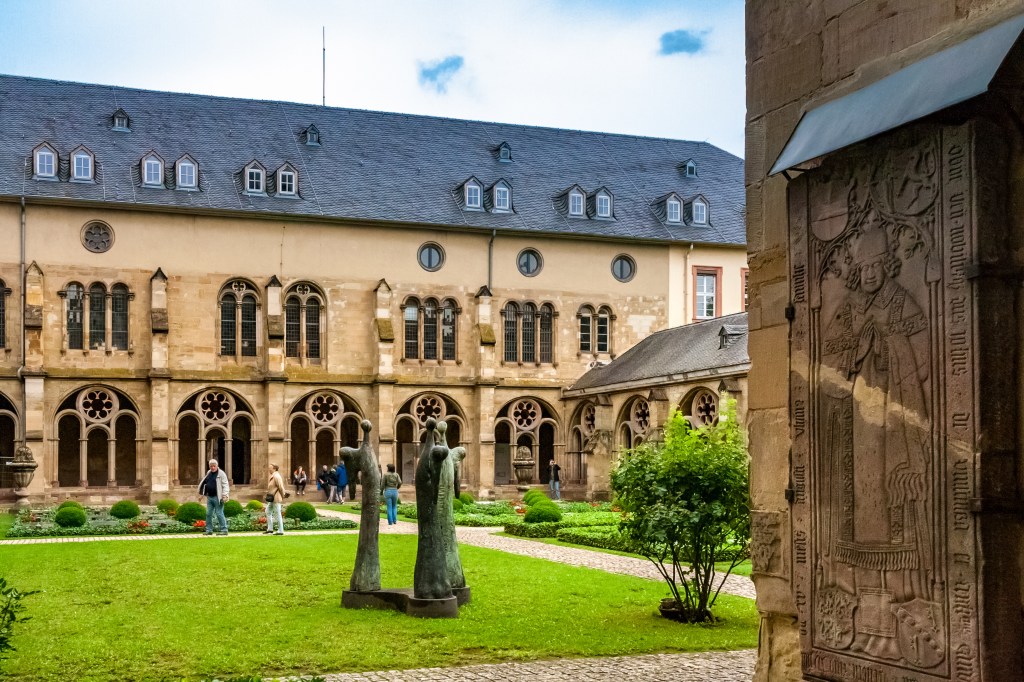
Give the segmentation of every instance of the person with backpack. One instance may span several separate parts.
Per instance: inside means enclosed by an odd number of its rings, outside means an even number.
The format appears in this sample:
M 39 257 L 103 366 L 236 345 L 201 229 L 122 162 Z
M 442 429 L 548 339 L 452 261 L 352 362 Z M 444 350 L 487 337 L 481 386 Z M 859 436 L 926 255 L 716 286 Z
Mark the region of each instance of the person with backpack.
M 230 488 L 228 478 L 225 472 L 220 468 L 217 459 L 210 459 L 209 464 L 209 471 L 200 483 L 198 490 L 199 495 L 206 498 L 207 510 L 204 535 L 211 536 L 214 531 L 214 520 L 219 526 L 218 534 L 227 536 L 228 532 L 228 526 L 224 511 L 224 504 L 228 501 Z
M 337 479 L 338 501 L 340 503 L 344 503 L 345 491 L 349 482 L 347 471 L 344 461 L 340 460 L 336 466 L 335 471 Z

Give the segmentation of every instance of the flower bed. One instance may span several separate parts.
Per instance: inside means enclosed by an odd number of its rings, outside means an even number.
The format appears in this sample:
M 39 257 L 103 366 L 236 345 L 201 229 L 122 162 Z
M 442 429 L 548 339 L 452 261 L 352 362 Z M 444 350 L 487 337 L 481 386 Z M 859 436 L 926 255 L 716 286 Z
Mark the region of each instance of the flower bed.
M 205 532 L 205 519 L 189 525 L 180 522 L 151 506 L 142 506 L 139 517 L 123 520 L 111 516 L 107 508 L 85 507 L 86 523 L 80 527 L 62 528 L 54 522 L 55 508 L 21 512 L 7 533 L 7 538 L 106 536 L 149 534 L 181 534 Z M 318 517 L 313 521 L 302 522 L 292 519 L 285 520 L 286 530 L 328 530 L 357 528 L 358 524 L 351 520 Z M 262 513 L 245 511 L 228 519 L 228 529 L 232 532 L 251 532 L 265 530 L 267 518 Z

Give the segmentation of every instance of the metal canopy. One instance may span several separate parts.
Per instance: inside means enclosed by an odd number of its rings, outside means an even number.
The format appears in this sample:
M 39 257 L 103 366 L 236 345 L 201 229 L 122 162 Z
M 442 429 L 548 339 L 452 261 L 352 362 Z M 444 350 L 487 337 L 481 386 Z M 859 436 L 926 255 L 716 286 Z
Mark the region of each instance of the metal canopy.
M 958 44 L 921 60 L 855 92 L 816 107 L 803 115 L 794 132 L 768 175 L 774 175 L 809 160 L 843 148 L 987 92 L 994 76 L 1024 28 L 1024 14 L 1000 24 Z

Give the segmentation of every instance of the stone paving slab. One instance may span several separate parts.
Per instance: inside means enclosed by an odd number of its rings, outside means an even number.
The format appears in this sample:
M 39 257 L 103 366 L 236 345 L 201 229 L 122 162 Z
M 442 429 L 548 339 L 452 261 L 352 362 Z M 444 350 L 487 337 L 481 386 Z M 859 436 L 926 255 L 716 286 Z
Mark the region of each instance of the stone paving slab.
M 398 671 L 394 670 L 357 673 L 331 674 L 324 676 L 327 682 L 415 682 L 441 680 L 460 682 L 501 681 L 524 682 L 562 681 L 603 682 L 671 680 L 677 682 L 748 682 L 753 678 L 756 650 L 652 655 L 550 660 L 525 663 L 505 663 L 446 668 L 428 668 Z M 281 678 L 288 680 L 299 680 L 304 678 Z

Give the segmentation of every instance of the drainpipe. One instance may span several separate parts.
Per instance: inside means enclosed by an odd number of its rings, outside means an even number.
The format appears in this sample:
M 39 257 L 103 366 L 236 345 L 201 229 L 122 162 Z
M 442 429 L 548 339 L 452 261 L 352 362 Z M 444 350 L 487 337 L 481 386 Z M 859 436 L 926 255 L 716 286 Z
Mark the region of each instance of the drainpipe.
M 27 392 L 24 380 L 23 373 L 26 367 L 26 341 L 27 337 L 25 321 L 27 273 L 26 260 L 26 205 L 25 198 L 23 195 L 20 200 L 20 263 L 21 277 L 20 306 L 21 359 L 18 376 L 23 383 L 21 401 L 21 442 L 22 446 L 27 446 L 26 430 L 27 408 Z
M 496 230 L 492 230 L 492 234 L 489 240 L 488 247 L 488 276 L 487 283 L 488 291 L 492 289 L 493 258 L 493 246 L 496 235 Z
M 688 290 L 688 283 L 690 280 L 690 266 L 689 268 L 690 255 L 694 247 L 694 243 L 690 243 L 688 250 L 684 254 L 684 268 L 683 291 L 683 309 L 684 325 L 689 323 L 688 306 L 689 299 Z

